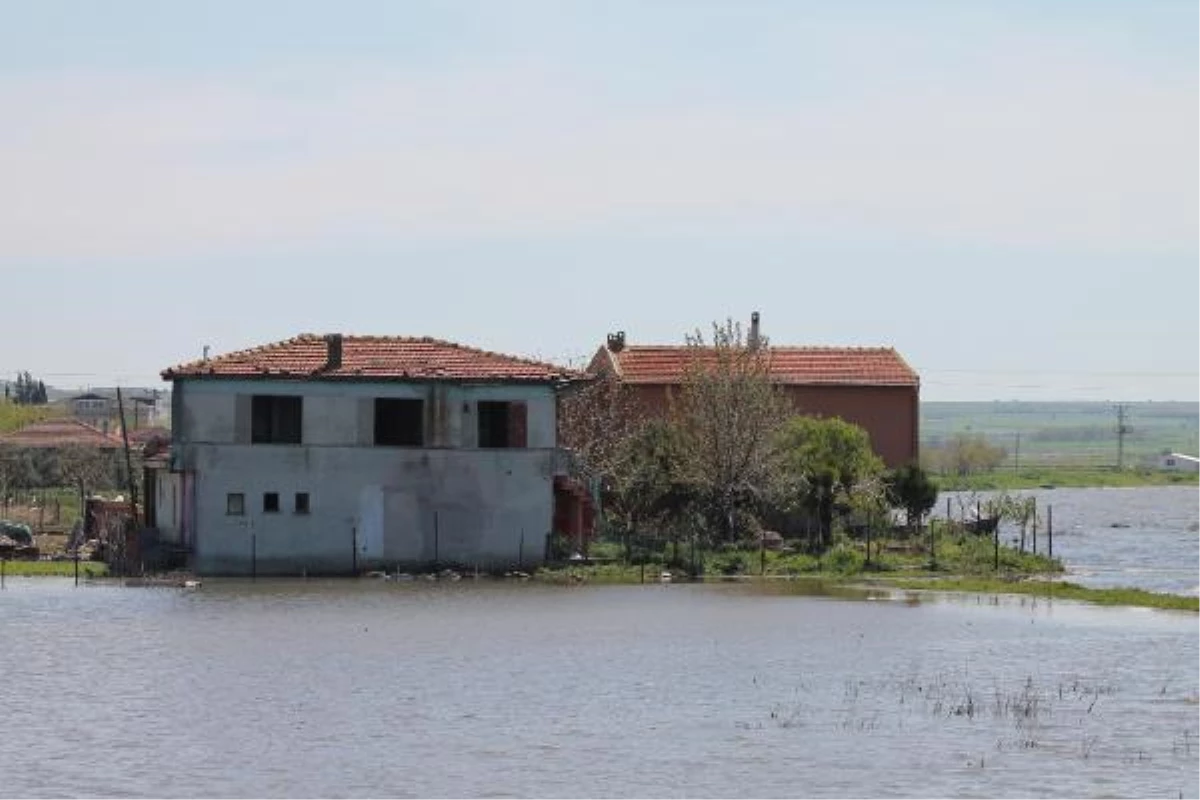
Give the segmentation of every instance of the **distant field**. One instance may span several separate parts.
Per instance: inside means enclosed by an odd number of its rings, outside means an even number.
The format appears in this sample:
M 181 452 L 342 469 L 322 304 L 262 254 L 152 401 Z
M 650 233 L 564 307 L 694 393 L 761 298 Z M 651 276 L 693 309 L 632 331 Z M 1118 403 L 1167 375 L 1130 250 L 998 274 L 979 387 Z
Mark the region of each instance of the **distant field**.
M 1004 448 L 1010 466 L 1116 466 L 1118 453 L 1117 416 L 1116 404 L 1097 402 L 921 402 L 921 448 L 933 447 L 959 433 L 983 435 L 991 444 Z M 1150 466 L 1162 452 L 1179 452 L 1195 456 L 1200 450 L 1200 402 L 1143 402 L 1126 404 L 1123 464 L 1127 467 Z

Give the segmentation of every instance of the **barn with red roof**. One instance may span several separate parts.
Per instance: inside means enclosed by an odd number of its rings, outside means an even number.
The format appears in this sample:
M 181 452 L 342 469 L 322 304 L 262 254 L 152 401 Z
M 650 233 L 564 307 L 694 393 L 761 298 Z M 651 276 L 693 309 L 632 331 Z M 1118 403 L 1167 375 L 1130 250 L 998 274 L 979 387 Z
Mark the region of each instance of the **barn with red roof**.
M 885 347 L 781 346 L 771 343 L 764 347 L 764 358 L 772 381 L 783 389 L 798 413 L 822 417 L 838 417 L 866 429 L 873 448 L 890 468 L 918 461 L 919 377 L 894 348 Z M 591 360 L 589 373 L 610 376 L 633 388 L 639 406 L 646 414 L 666 414 L 672 393 L 680 389 L 690 365 L 698 358 L 705 358 L 704 350 L 686 345 L 644 345 L 627 343 L 623 333 L 611 335 Z M 761 340 L 758 313 L 753 314 L 748 338 L 751 343 Z

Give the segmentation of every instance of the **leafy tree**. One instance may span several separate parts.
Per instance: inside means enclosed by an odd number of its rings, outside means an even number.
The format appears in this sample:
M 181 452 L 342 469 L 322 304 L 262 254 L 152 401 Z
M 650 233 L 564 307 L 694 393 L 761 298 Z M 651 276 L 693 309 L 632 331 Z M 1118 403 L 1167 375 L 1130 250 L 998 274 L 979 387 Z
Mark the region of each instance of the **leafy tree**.
M 906 514 L 906 525 L 911 530 L 935 505 L 938 495 L 938 487 L 920 466 L 914 464 L 903 466 L 890 471 L 887 475 L 885 482 L 888 500 L 893 507 L 902 508 Z
M 798 494 L 797 499 L 802 507 L 817 516 L 822 548 L 830 546 L 835 503 L 840 499 L 846 500 L 855 484 L 878 475 L 883 469 L 883 461 L 872 451 L 867 432 L 861 427 L 837 418 L 820 418 L 809 416 L 800 416 L 789 419 L 775 442 L 782 457 L 787 482 Z
M 672 418 L 681 435 L 681 456 L 684 482 L 692 487 L 710 528 L 727 542 L 737 539 L 735 517 L 760 505 L 770 494 L 779 461 L 774 445 L 777 433 L 791 406 L 770 380 L 770 350 L 764 337 L 752 345 L 744 339 L 740 324 L 730 320 L 723 324 L 713 323 L 711 342 L 707 342 L 699 331 L 686 338 L 689 358 L 680 395 L 672 410 Z
M 614 517 L 620 520 L 628 558 L 633 536 L 650 528 L 669 531 L 677 550 L 679 523 L 694 498 L 694 489 L 688 482 L 682 470 L 683 439 L 680 431 L 667 420 L 653 420 L 639 427 L 621 444 L 622 455 L 614 462 L 618 467 L 604 479 L 604 501 Z
M 10 399 L 18 405 L 44 405 L 49 401 L 44 383 L 39 380 L 35 380 L 28 371 L 18 373 Z M 7 390 L 5 396 L 9 396 Z

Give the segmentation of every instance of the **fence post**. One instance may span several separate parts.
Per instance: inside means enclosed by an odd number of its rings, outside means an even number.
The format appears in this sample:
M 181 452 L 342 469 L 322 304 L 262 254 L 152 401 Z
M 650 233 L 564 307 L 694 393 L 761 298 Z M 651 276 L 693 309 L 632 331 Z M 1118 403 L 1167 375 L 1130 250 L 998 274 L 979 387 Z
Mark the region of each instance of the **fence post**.
M 1047 525 L 1048 547 L 1048 554 L 1049 558 L 1053 559 L 1053 526 L 1052 505 L 1049 505 L 1047 509 L 1048 516 Z
M 999 525 L 997 524 L 994 529 L 994 571 L 998 572 L 999 568 Z

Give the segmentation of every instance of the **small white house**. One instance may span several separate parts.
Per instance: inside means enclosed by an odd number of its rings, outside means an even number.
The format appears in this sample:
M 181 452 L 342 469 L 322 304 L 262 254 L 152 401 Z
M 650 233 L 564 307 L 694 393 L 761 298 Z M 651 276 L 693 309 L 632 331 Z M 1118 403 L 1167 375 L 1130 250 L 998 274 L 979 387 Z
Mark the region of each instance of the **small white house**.
M 1200 472 L 1200 460 L 1196 457 L 1178 453 L 1170 453 L 1159 457 L 1159 469 L 1170 471 L 1191 472 Z
M 561 462 L 556 447 L 556 389 L 579 375 L 559 367 L 426 338 L 350 336 L 310 335 L 169 368 L 162 376 L 173 383 L 172 442 L 168 464 L 149 475 L 148 507 L 164 540 L 189 549 L 193 569 L 200 574 L 312 574 L 443 565 L 500 569 L 540 563 L 554 519 L 555 475 Z

